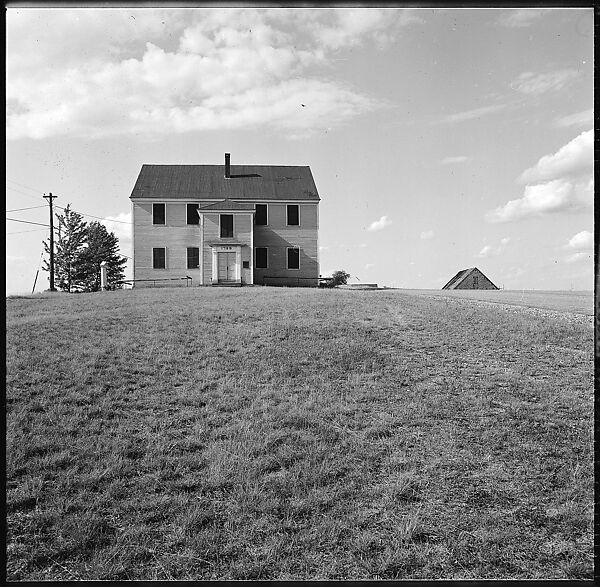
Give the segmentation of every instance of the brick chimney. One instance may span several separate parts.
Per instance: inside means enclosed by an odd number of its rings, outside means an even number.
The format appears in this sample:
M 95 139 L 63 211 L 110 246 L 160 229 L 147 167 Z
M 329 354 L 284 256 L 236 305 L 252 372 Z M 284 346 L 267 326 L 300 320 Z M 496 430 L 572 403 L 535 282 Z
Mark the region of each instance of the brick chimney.
M 226 178 L 230 178 L 230 153 L 225 153 L 225 170 L 224 177 Z

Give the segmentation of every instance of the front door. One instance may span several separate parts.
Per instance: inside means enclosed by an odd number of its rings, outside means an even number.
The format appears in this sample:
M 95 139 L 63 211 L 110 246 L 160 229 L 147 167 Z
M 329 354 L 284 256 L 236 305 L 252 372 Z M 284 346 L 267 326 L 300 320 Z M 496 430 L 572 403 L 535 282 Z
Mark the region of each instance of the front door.
M 235 281 L 235 270 L 236 252 L 218 252 L 218 282 L 227 281 Z

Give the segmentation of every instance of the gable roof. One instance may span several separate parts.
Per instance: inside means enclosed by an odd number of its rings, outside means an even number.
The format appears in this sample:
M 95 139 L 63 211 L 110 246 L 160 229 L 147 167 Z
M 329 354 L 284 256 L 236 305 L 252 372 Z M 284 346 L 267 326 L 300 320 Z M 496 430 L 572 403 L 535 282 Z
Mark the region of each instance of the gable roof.
M 441 288 L 444 289 L 454 289 L 460 285 L 469 275 L 476 271 L 484 277 L 493 285 L 498 289 L 493 282 L 486 277 L 476 266 L 471 268 L 465 269 L 460 271 Z
M 231 165 L 230 178 L 224 178 L 224 165 L 150 165 L 144 164 L 141 169 L 130 198 L 158 199 L 162 200 L 179 199 L 200 200 L 204 199 L 263 200 L 299 200 L 316 201 L 320 200 L 312 174 L 309 166 L 287 166 Z
M 443 286 L 442 289 L 449 289 L 457 285 L 462 282 L 465 277 L 472 272 L 474 268 L 464 269 L 460 271 Z

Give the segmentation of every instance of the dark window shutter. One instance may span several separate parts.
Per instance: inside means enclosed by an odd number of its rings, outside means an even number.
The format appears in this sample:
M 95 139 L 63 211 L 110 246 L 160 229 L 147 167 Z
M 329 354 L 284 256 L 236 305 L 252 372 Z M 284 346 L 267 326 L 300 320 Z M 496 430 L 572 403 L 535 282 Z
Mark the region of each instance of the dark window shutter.
M 153 248 L 153 269 L 166 269 L 166 248 Z
M 165 203 L 159 204 L 153 204 L 153 224 L 164 225 L 166 218 Z
M 187 250 L 187 269 L 195 269 L 199 268 L 199 247 L 188 247 Z
M 288 269 L 299 269 L 299 248 L 288 248 Z
M 256 250 L 256 263 L 255 265 L 257 269 L 263 269 L 267 268 L 267 247 L 257 247 Z
M 220 230 L 220 234 L 221 238 L 233 238 L 233 214 L 220 214 L 220 223 L 221 227 Z
M 199 225 L 199 216 L 197 212 L 197 204 L 187 204 L 187 224 L 192 225 Z
M 287 205 L 287 225 L 299 225 L 299 205 Z
M 267 204 L 256 204 L 255 207 L 256 210 L 255 215 L 255 225 L 267 225 Z

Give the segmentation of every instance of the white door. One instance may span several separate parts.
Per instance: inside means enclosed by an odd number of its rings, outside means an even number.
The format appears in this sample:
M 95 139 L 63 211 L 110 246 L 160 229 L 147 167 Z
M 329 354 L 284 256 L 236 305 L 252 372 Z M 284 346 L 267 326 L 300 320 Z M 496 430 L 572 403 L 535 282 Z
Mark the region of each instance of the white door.
M 235 266 L 236 256 L 235 252 L 218 252 L 218 281 L 231 281 L 235 280 Z

